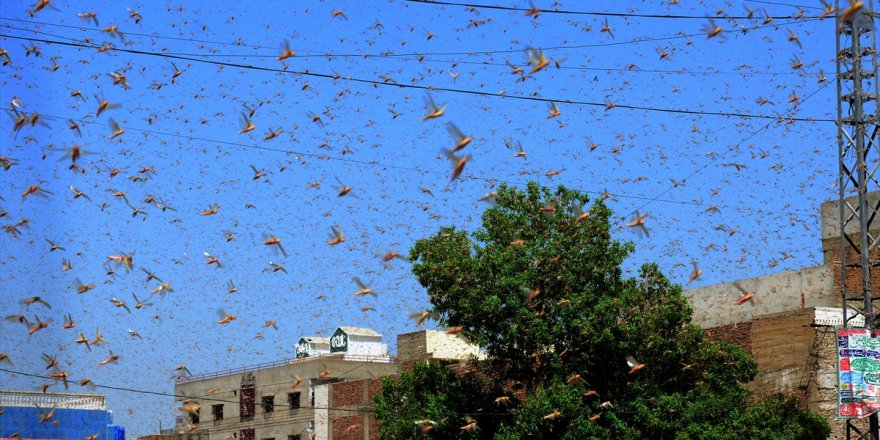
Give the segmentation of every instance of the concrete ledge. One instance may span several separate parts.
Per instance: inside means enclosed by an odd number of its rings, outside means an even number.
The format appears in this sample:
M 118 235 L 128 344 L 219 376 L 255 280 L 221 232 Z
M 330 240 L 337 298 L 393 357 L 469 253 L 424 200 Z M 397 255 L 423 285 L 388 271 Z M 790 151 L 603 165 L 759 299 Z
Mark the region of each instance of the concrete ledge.
M 832 307 L 837 299 L 838 293 L 834 286 L 831 268 L 827 266 L 817 266 L 808 268 L 737 281 L 745 290 L 754 293 L 754 298 L 740 305 L 735 304 L 742 294 L 732 283 L 724 283 L 702 287 L 685 291 L 684 295 L 688 298 L 694 310 L 693 321 L 705 328 L 708 328 L 749 321 L 767 315 L 815 307 Z

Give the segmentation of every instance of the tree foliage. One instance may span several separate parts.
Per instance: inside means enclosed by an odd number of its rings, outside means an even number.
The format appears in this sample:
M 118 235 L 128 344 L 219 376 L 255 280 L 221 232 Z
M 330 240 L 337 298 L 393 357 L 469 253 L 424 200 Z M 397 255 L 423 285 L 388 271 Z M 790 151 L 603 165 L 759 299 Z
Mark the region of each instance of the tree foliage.
M 485 402 L 487 390 L 477 381 L 466 385 L 449 375 L 432 376 L 434 393 L 450 393 L 440 399 L 419 384 L 428 379 L 422 370 L 402 374 L 396 385 L 385 388 L 377 403 L 393 397 L 407 401 L 407 413 L 388 413 L 388 406 L 376 405 L 383 438 L 414 438 L 413 421 L 429 417 L 442 420 L 455 432 L 478 413 L 503 413 L 495 426 L 481 426 L 480 437 L 507 439 L 529 438 L 600 439 L 636 438 L 689 439 L 824 439 L 830 431 L 826 421 L 798 407 L 797 403 L 779 396 L 750 407 L 743 384 L 754 378 L 757 364 L 742 349 L 727 343 L 707 339 L 701 328 L 691 322 L 692 310 L 678 285 L 670 283 L 654 263 L 642 266 L 637 277 L 624 277 L 621 266 L 634 249 L 633 244 L 612 239 L 612 213 L 600 199 L 587 208 L 588 196 L 561 186 L 554 191 L 531 184 L 523 191 L 501 185 L 496 194 L 496 204 L 482 215 L 482 227 L 471 234 L 448 226 L 429 238 L 418 240 L 411 252 L 414 274 L 427 291 L 435 314 L 447 325 L 461 326 L 466 337 L 485 348 L 486 358 L 475 365 L 490 384 L 501 384 L 501 404 L 469 406 L 414 405 L 413 401 Z
M 447 367 L 430 364 L 415 364 L 412 370 L 397 377 L 383 377 L 382 391 L 376 398 L 374 409 L 380 418 L 379 434 L 381 438 L 398 440 L 420 438 L 425 431 L 434 439 L 460 439 L 463 433 L 472 438 L 480 438 L 484 432 L 492 432 L 499 423 L 498 411 L 494 409 L 494 397 L 498 391 L 495 387 L 471 374 L 464 372 L 455 373 Z M 460 429 L 472 421 L 480 428 L 467 431 Z

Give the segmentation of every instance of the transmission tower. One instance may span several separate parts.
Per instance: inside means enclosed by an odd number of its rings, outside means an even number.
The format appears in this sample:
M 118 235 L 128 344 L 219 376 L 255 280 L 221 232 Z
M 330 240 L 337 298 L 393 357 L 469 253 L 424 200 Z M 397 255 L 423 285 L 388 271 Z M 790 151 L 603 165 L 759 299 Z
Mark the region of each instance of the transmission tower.
M 872 270 L 880 260 L 877 252 L 880 236 L 874 237 L 870 232 L 880 213 L 880 199 L 868 201 L 868 192 L 879 189 L 878 173 L 880 154 L 878 150 L 878 87 L 876 79 L 878 70 L 874 24 L 873 0 L 862 2 L 849 2 L 841 9 L 841 0 L 836 1 L 837 96 L 838 100 L 837 133 L 839 152 L 839 174 L 840 254 L 841 266 L 840 279 L 844 328 L 851 328 L 850 320 L 863 315 L 865 328 L 870 331 L 875 328 L 875 310 L 880 311 L 880 298 L 872 292 Z M 868 415 L 868 431 L 853 424 L 853 419 L 846 419 L 846 439 L 880 440 L 878 425 L 878 413 Z M 854 275 L 853 286 L 847 283 L 847 273 Z

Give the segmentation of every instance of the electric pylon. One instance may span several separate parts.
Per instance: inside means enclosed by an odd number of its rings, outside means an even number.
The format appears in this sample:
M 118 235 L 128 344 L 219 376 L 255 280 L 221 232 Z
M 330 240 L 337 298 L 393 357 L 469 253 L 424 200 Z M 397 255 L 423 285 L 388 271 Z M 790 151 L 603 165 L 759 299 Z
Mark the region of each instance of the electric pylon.
M 880 298 L 872 293 L 872 268 L 878 265 L 877 251 L 880 237 L 871 235 L 872 226 L 880 214 L 880 199 L 869 201 L 867 195 L 870 191 L 880 189 L 877 172 L 880 167 L 878 148 L 878 87 L 877 83 L 878 63 L 874 27 L 873 1 L 850 1 L 841 9 L 841 1 L 837 0 L 836 10 L 837 90 L 838 105 L 837 126 L 839 157 L 840 270 L 840 280 L 844 328 L 851 328 L 851 320 L 857 316 L 864 316 L 864 326 L 869 330 L 875 329 L 875 310 L 880 310 Z M 877 411 L 868 416 L 868 431 L 856 426 L 851 418 L 846 420 L 846 439 L 880 440 Z M 855 276 L 855 283 L 847 284 L 847 273 Z

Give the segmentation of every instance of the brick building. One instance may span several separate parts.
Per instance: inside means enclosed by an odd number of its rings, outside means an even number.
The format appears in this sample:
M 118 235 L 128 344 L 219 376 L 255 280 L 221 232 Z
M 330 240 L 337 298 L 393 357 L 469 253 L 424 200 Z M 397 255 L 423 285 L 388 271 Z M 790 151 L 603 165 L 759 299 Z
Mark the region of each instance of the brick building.
M 837 420 L 837 366 L 836 331 L 843 326 L 841 291 L 839 201 L 828 201 L 821 205 L 821 244 L 824 262 L 818 266 L 736 281 L 746 290 L 754 293 L 754 299 L 741 305 L 735 304 L 741 293 L 731 282 L 697 288 L 684 292 L 694 307 L 694 321 L 703 327 L 711 337 L 732 342 L 744 348 L 758 363 L 758 375 L 748 386 L 756 399 L 775 392 L 797 397 L 812 410 L 826 417 L 832 425 L 832 439 L 844 438 L 844 422 Z M 846 284 L 851 291 L 861 291 L 860 268 L 847 269 Z M 876 293 L 880 287 L 880 272 L 872 270 L 872 289 Z M 876 205 L 880 200 L 880 192 L 868 194 L 869 204 Z M 850 326 L 864 325 L 860 318 L 850 322 Z M 855 252 L 846 255 L 851 263 L 855 258 Z M 858 233 L 856 229 L 847 229 L 847 235 Z

